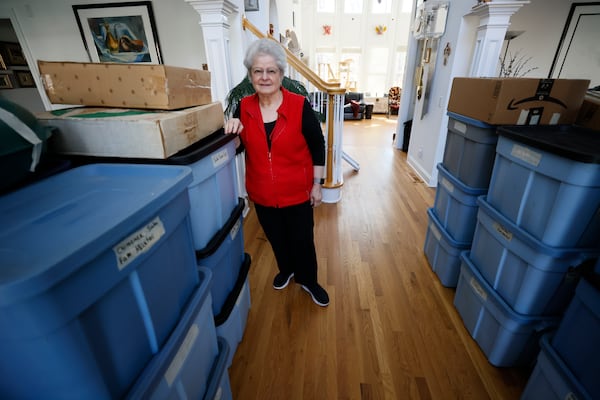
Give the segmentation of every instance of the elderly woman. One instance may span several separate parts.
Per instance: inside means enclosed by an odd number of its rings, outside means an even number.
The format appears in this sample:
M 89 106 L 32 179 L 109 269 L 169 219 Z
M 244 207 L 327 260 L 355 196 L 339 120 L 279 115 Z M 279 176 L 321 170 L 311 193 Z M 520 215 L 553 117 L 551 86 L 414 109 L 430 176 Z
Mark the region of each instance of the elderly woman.
M 246 186 L 249 197 L 254 204 L 258 219 L 272 247 L 279 270 L 273 281 L 273 287 L 279 290 L 285 288 L 292 278 L 308 292 L 316 304 L 326 307 L 329 303 L 328 293 L 317 283 L 317 263 L 313 232 L 314 226 L 313 208 L 321 203 L 325 159 L 324 140 L 320 124 L 305 97 L 292 93 L 281 86 L 287 64 L 285 51 L 278 43 L 270 39 L 261 39 L 251 43 L 243 60 L 255 93 L 242 99 L 232 118 L 225 123 L 225 134 L 238 134 L 245 149 L 246 157 Z

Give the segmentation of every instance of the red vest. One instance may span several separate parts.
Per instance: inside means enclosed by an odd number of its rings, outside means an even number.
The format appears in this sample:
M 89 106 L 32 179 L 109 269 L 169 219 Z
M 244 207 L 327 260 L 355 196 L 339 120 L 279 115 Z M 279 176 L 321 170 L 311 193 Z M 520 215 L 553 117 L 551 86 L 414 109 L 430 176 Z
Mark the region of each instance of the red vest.
M 271 135 L 271 150 L 269 151 L 257 94 L 242 98 L 240 118 L 244 128 L 240 135 L 246 151 L 246 187 L 250 200 L 261 205 L 271 207 L 284 207 L 299 204 L 309 200 L 313 182 L 313 164 L 310 152 L 301 130 L 304 101 L 304 97 L 290 92 L 282 88 L 283 100 L 278 110 L 278 117 Z

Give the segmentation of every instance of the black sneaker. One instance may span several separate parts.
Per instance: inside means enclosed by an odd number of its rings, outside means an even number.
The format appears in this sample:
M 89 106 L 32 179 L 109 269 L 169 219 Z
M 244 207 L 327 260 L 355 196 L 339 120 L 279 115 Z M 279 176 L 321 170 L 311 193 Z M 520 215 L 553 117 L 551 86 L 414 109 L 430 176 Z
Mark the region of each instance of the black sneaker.
M 311 296 L 313 301 L 318 305 L 324 307 L 328 306 L 329 302 L 329 297 L 326 291 L 317 283 L 309 286 L 301 285 L 304 290 L 308 292 Z
M 275 277 L 273 283 L 273 287 L 278 290 L 284 289 L 288 284 L 291 279 L 294 275 L 294 273 L 292 273 L 288 275 L 286 275 L 280 272 Z

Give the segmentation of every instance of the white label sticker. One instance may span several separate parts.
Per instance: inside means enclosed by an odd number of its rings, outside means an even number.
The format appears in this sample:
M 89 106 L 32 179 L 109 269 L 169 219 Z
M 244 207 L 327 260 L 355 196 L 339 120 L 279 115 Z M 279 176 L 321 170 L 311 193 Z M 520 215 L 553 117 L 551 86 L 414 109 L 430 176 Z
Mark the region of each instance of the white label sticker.
M 512 239 L 513 234 L 509 231 L 503 226 L 495 222 L 493 225 L 494 229 L 503 236 L 506 240 L 510 242 Z
M 529 125 L 538 125 L 540 121 L 541 117 L 540 115 L 533 115 L 529 122 Z
M 527 122 L 529 111 L 527 110 L 521 110 L 516 124 L 519 125 L 523 125 Z
M 514 144 L 511 151 L 512 156 L 528 163 L 534 166 L 538 166 L 542 158 L 542 154 L 538 152 L 532 150 L 526 147 L 516 144 Z
M 234 225 L 230 231 L 230 236 L 233 241 L 236 237 L 240 229 L 241 223 L 241 222 L 238 218 L 238 220 L 235 225 Z
M 225 163 L 229 160 L 229 155 L 227 151 L 227 149 L 224 149 L 211 155 L 213 166 L 215 168 Z
M 466 133 L 467 129 L 467 125 L 466 124 L 459 121 L 454 121 L 454 129 L 462 133 Z
M 477 281 L 475 277 L 471 277 L 470 282 L 470 284 L 473 289 L 479 296 L 483 301 L 487 301 L 487 294 Z
M 557 125 L 560 119 L 561 114 L 559 113 L 553 113 L 550 119 L 549 124 L 552 125 Z
M 198 336 L 199 332 L 199 328 L 197 324 L 193 324 L 190 328 L 185 338 L 177 352 L 173 360 L 164 375 L 166 380 L 169 387 L 173 384 L 185 362 Z
M 113 247 L 113 251 L 116 257 L 118 269 L 121 270 L 132 262 L 141 255 L 146 252 L 156 244 L 165 233 L 164 225 L 158 216 L 150 222 L 140 229 L 129 236 Z
M 454 188 L 453 184 L 446 179 L 444 178 L 442 178 L 440 183 L 448 192 L 452 193 L 454 192 Z

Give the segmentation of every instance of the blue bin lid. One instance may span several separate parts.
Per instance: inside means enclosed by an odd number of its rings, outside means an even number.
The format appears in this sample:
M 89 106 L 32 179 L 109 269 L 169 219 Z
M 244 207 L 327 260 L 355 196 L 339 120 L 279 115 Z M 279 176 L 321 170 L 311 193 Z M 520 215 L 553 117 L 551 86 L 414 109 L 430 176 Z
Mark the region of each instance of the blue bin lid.
M 138 165 L 126 164 L 92 164 L 64 172 L 22 189 L 0 197 L 0 214 L 2 218 L 0 229 L 0 306 L 43 292 L 57 283 L 105 251 L 156 215 L 157 211 L 170 202 L 192 182 L 191 169 L 185 166 Z
M 464 123 L 477 127 L 487 129 L 492 129 L 496 127 L 495 125 L 491 125 L 479 120 L 474 119 L 463 115 L 448 111 L 447 114 L 449 117 Z
M 548 125 L 546 126 L 503 126 L 498 128 L 497 133 L 502 136 L 505 136 L 511 139 L 572 160 L 584 163 L 600 164 L 600 134 L 592 130 L 570 125 Z

